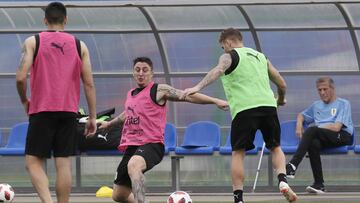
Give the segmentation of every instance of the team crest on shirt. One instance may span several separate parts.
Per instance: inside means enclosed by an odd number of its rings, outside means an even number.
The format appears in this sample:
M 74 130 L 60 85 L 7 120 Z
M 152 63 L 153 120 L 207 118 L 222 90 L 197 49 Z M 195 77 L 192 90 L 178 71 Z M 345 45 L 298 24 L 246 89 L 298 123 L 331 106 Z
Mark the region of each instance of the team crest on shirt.
M 336 115 L 337 109 L 335 108 L 331 108 L 331 115 L 334 116 Z

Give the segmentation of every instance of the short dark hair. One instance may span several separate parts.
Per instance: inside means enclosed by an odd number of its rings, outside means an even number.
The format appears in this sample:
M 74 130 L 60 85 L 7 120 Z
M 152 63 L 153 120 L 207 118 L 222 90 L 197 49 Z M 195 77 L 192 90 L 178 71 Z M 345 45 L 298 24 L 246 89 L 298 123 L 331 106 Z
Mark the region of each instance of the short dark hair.
M 316 85 L 320 84 L 321 83 L 327 82 L 331 88 L 332 88 L 336 87 L 334 85 L 334 81 L 331 77 L 327 76 L 323 76 L 325 77 L 321 77 L 316 80 Z
M 153 63 L 149 57 L 138 57 L 133 60 L 133 65 L 134 67 L 136 63 L 141 62 L 147 63 L 151 68 L 152 71 L 153 69 Z
M 237 40 L 242 41 L 243 39 L 241 32 L 239 30 L 232 28 L 228 28 L 224 30 L 223 30 L 220 35 L 219 39 L 219 43 L 223 43 L 226 39 L 234 40 Z
M 51 2 L 53 3 L 49 3 L 45 9 L 45 17 L 50 24 L 60 24 L 64 23 L 64 21 L 67 15 L 67 13 L 65 5 L 60 2 Z

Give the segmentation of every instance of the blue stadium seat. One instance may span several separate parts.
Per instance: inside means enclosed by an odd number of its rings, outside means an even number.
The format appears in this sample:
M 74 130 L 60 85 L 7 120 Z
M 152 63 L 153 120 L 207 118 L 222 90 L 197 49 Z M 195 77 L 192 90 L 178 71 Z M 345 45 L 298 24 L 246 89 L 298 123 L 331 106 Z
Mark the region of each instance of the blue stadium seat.
M 347 154 L 349 150 L 353 150 L 353 148 L 356 153 L 355 138 L 355 128 L 352 135 L 352 143 L 351 145 L 347 145 L 339 147 L 331 148 L 327 148 L 322 150 L 322 154 Z
M 180 155 L 184 155 L 209 154 L 213 154 L 213 152 L 219 150 L 220 146 L 220 134 L 221 134 L 219 125 L 213 122 L 209 121 L 198 121 L 188 125 L 185 131 L 183 142 L 181 146 L 175 148 L 175 153 Z
M 230 138 L 231 138 L 231 133 L 229 132 L 227 136 L 225 145 L 220 147 L 219 152 L 220 154 L 227 155 L 232 154 L 232 150 Z
M 176 132 L 176 128 L 173 124 L 169 123 L 166 123 L 165 131 L 164 136 L 165 154 L 167 154 L 171 151 L 174 151 L 176 146 L 177 141 Z
M 25 147 L 27 132 L 28 126 L 28 122 L 22 122 L 24 123 L 15 124 L 17 125 L 13 126 L 10 132 L 8 139 L 8 141 L 5 147 L 0 148 L 0 155 L 5 155 L 9 156 L 10 155 L 16 156 L 17 155 L 24 155 L 25 153 Z
M 262 136 L 261 131 L 258 130 L 256 133 L 254 141 L 255 148 L 251 150 L 246 151 L 246 154 L 257 154 L 258 150 L 262 150 L 261 149 L 263 143 L 263 139 Z M 225 145 L 220 147 L 219 153 L 223 155 L 227 155 L 232 154 L 232 150 L 230 138 L 231 138 L 231 136 L 230 132 L 229 132 L 227 137 Z
M 359 140 L 360 142 L 360 136 L 354 136 L 355 139 L 354 144 L 355 144 L 353 149 L 355 153 L 360 154 L 360 145 Z
M 296 120 L 292 120 L 283 122 L 280 124 L 281 128 L 281 148 L 285 154 L 291 154 L 295 153 L 299 144 L 300 140 L 297 136 L 295 132 L 296 130 Z

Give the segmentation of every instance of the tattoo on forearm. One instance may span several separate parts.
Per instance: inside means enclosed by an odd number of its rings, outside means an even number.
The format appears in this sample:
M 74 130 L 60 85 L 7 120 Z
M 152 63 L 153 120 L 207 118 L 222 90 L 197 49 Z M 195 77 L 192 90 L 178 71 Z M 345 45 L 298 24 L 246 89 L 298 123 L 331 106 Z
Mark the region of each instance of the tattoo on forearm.
M 25 59 L 24 61 L 24 59 L 26 54 L 26 50 L 25 45 L 23 45 L 21 54 L 20 63 L 18 67 L 18 69 L 22 69 L 24 66 Z
M 125 116 L 126 115 L 122 114 L 118 117 L 118 124 L 120 125 L 124 122 L 125 118 Z
M 117 122 L 116 123 L 120 125 L 121 123 L 121 117 L 119 117 L 121 116 L 117 117 Z
M 205 87 L 216 80 L 217 79 L 225 72 L 225 70 L 229 68 L 232 62 L 232 60 L 230 54 L 224 54 L 219 58 L 219 62 L 218 65 L 214 68 L 204 77 L 202 81 L 200 81 L 198 85 L 200 88 L 201 89 Z
M 158 90 L 159 92 L 163 92 L 166 96 L 167 99 L 172 100 L 176 100 L 176 101 L 180 100 L 180 95 L 179 90 L 176 89 L 169 86 L 160 87 L 159 85 Z
M 200 88 L 201 89 L 205 87 L 209 84 L 215 80 L 212 78 L 215 78 L 211 76 L 213 75 L 209 75 L 207 76 L 201 81 L 200 82 L 199 84 Z
M 176 89 L 172 88 L 173 89 L 169 89 L 168 92 L 168 97 L 173 98 L 177 98 L 178 100 L 179 97 L 177 93 Z
M 199 83 L 198 86 L 199 84 L 200 89 L 204 88 L 205 87 L 217 79 L 221 74 L 221 72 L 215 69 L 214 69 L 208 73 Z
M 118 116 L 111 121 L 110 120 L 109 127 L 118 126 L 116 125 L 121 125 L 122 123 L 121 115 Z
M 148 203 L 145 199 L 145 178 L 144 174 L 141 173 L 139 180 L 132 180 L 132 191 L 134 195 L 134 196 L 138 203 Z

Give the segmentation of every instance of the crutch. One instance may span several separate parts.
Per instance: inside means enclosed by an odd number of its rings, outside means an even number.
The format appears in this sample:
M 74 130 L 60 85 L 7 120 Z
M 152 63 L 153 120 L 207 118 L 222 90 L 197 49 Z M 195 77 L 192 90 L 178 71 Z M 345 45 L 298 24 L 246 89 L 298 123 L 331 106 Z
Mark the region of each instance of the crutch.
M 259 161 L 258 164 L 258 165 L 255 178 L 253 188 L 252 187 L 252 192 L 255 192 L 255 190 L 259 174 L 261 165 L 262 159 L 264 153 L 265 147 L 265 141 L 262 146 L 262 148 Z

